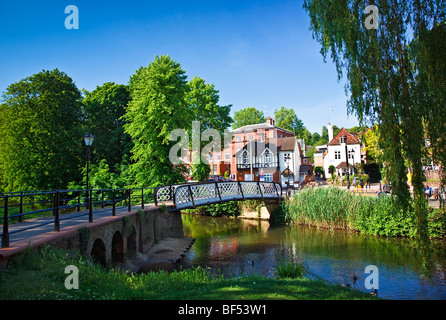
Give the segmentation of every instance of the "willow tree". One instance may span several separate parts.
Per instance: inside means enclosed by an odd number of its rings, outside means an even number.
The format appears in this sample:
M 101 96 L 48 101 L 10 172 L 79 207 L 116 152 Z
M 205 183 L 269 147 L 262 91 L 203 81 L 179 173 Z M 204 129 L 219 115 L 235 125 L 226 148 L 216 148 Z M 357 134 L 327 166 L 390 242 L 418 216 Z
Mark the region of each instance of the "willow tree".
M 443 61 L 445 56 L 432 54 L 439 47 L 430 30 L 437 28 L 444 28 L 445 8 L 443 1 L 439 0 L 420 1 L 400 0 L 376 1 L 369 3 L 357 0 L 306 0 L 303 5 L 310 17 L 313 35 L 322 46 L 321 53 L 325 60 L 329 53 L 336 66 L 339 80 L 345 75 L 347 79 L 345 92 L 350 96 L 347 105 L 349 114 L 355 114 L 363 125 L 378 124 L 381 148 L 385 162 L 386 175 L 393 185 L 393 190 L 399 204 L 408 209 L 411 204 L 411 200 L 407 177 L 407 168 L 412 168 L 413 200 L 413 207 L 417 221 L 423 264 L 426 268 L 430 260 L 429 239 L 427 227 L 427 206 L 423 192 L 422 152 L 424 144 L 424 124 L 445 120 L 434 115 L 427 101 L 433 101 L 432 93 L 438 92 L 439 84 L 431 86 L 435 89 L 420 91 L 419 78 L 423 76 L 428 79 L 437 75 L 433 67 Z M 438 133 L 440 128 L 437 124 L 431 133 Z M 426 62 L 423 64 L 415 64 L 414 59 Z M 444 99 L 437 104 L 444 108 Z M 412 42 L 419 42 L 420 46 L 414 46 Z M 435 119 L 428 119 L 426 115 L 431 115 Z M 444 143 L 438 148 L 444 150 Z

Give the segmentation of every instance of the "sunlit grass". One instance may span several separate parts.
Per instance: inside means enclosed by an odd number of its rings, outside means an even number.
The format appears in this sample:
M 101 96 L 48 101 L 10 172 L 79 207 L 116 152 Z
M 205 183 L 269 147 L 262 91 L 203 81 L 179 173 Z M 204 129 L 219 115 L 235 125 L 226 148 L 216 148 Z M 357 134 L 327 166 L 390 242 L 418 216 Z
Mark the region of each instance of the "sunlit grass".
M 190 300 L 194 299 L 209 300 L 225 299 L 230 300 L 266 300 L 279 299 L 283 300 L 326 299 L 374 299 L 371 295 L 321 281 L 312 280 L 302 277 L 273 278 L 254 275 L 229 278 L 211 275 L 210 270 L 201 267 L 171 272 L 163 271 L 151 272 L 144 274 L 129 274 L 120 272 L 114 269 L 107 269 L 77 257 L 69 257 L 67 251 L 45 249 L 41 252 L 29 250 L 14 260 L 9 269 L 0 271 L 0 299 L 5 300 L 25 299 L 40 300 L 84 300 L 144 299 L 153 300 L 163 299 L 174 300 Z M 79 289 L 66 289 L 64 283 L 66 276 L 64 270 L 67 265 L 76 265 L 79 269 Z M 294 269 L 293 263 L 286 267 Z

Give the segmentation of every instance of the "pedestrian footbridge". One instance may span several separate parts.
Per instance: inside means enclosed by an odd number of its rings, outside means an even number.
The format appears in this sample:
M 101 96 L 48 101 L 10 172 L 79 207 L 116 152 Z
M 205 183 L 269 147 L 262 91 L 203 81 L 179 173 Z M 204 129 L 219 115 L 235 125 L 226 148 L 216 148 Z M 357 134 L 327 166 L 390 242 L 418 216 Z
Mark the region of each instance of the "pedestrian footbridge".
M 159 205 L 165 202 L 173 203 L 176 209 L 180 210 L 194 208 L 205 205 L 221 203 L 231 201 L 239 201 L 255 199 L 265 200 L 270 199 L 281 199 L 282 189 L 280 184 L 272 182 L 251 182 L 229 181 L 223 182 L 212 182 L 189 184 L 168 185 L 157 188 L 155 192 L 155 205 Z

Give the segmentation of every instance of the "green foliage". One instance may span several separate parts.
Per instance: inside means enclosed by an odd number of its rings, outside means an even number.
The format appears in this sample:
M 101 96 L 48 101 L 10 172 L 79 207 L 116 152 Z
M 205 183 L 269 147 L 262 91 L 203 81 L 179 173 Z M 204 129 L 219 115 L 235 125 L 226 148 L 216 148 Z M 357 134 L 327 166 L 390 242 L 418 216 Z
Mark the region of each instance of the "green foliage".
M 125 216 L 122 221 L 123 223 L 123 236 L 126 237 L 127 237 L 133 232 L 134 228 L 131 218 L 129 216 Z
M 126 170 L 129 169 L 121 165 L 120 168 L 121 172 L 117 173 L 111 171 L 107 162 L 104 158 L 97 164 L 90 164 L 89 181 L 89 188 L 94 189 L 120 189 L 129 187 L 130 183 L 129 179 L 126 176 Z M 82 181 L 72 181 L 67 184 L 69 190 L 78 190 L 86 188 L 86 177 L 87 171 L 86 164 L 82 169 Z
M 445 5 L 437 1 L 380 1 L 377 5 L 379 9 L 379 29 L 369 29 L 364 26 L 366 16 L 362 3 L 357 1 L 319 1 L 305 0 L 304 7 L 310 16 L 313 35 L 321 45 L 321 52 L 325 60 L 329 53 L 336 66 L 339 80 L 345 73 L 347 78 L 346 91 L 350 93 L 348 104 L 348 112 L 357 115 L 361 125 L 379 123 L 379 144 L 385 164 L 384 171 L 386 178 L 392 182 L 393 193 L 400 205 L 409 208 L 411 200 L 407 179 L 407 167 L 412 169 L 412 183 L 414 196 L 413 207 L 417 219 L 420 245 L 425 261 L 430 262 L 430 246 L 428 232 L 427 210 L 423 204 L 423 179 L 422 163 L 426 125 L 431 137 L 435 137 L 434 148 L 442 155 L 437 158 L 444 165 L 446 144 L 444 139 L 445 121 L 445 75 L 446 30 L 444 20 L 446 10 Z
M 200 214 L 209 216 L 220 217 L 226 216 L 227 217 L 236 217 L 240 215 L 240 210 L 239 205 L 237 201 L 231 201 L 218 204 L 213 204 L 202 206 L 196 209 L 189 209 L 184 211 L 188 213 Z
M 307 274 L 308 270 L 308 266 L 305 262 L 291 261 L 279 261 L 277 267 L 277 275 L 279 279 L 288 278 L 301 278 L 305 276 Z
M 292 132 L 299 138 L 303 138 L 304 130 L 306 129 L 302 121 L 296 115 L 293 109 L 288 109 L 282 106 L 279 110 L 274 110 L 275 125 L 281 128 L 288 130 Z
M 84 161 L 82 156 L 83 146 L 81 123 L 81 94 L 70 77 L 56 69 L 51 71 L 43 71 L 8 86 L 7 90 L 3 96 L 0 108 L 0 182 L 1 188 L 12 191 L 21 190 L 46 190 L 60 188 L 65 189 L 68 182 L 79 178 L 79 167 Z
M 219 99 L 218 91 L 213 84 L 207 84 L 203 78 L 195 77 L 187 83 L 189 90 L 187 91 L 186 98 L 187 102 L 193 114 L 193 120 L 200 121 L 200 127 L 202 131 L 209 129 L 214 129 L 220 132 L 223 138 L 224 129 L 228 128 L 232 121 L 230 114 L 231 105 L 223 106 L 218 105 Z
M 234 123 L 232 124 L 232 128 L 235 129 L 248 125 L 263 123 L 266 121 L 265 117 L 263 112 L 253 107 L 248 107 L 243 109 L 242 109 L 234 113 Z
M 86 92 L 83 103 L 86 120 L 84 126 L 86 132 L 91 131 L 95 138 L 92 148 L 92 154 L 91 161 L 96 164 L 105 159 L 112 171 L 119 172 L 119 167 L 124 157 L 130 152 L 131 146 L 131 140 L 129 135 L 124 132 L 124 117 L 126 108 L 130 100 L 130 95 L 127 86 L 108 82 L 97 88 L 91 92 Z
M 353 230 L 366 234 L 382 236 L 392 236 L 417 237 L 419 231 L 413 204 L 408 208 L 404 208 L 391 195 L 379 198 L 356 194 L 334 187 L 328 188 L 308 188 L 303 190 L 288 202 L 284 209 L 284 221 L 289 222 L 327 228 L 335 228 Z M 442 238 L 446 236 L 446 223 L 443 213 L 438 209 L 429 211 L 428 219 L 429 237 Z
M 192 113 L 186 102 L 186 95 L 187 87 L 186 76 L 179 63 L 174 61 L 168 56 L 156 56 L 154 61 L 146 67 L 138 69 L 131 78 L 130 83 L 131 100 L 128 106 L 125 118 L 127 122 L 124 126 L 126 132 L 134 140 L 134 145 L 131 151 L 133 163 L 131 165 L 135 178 L 136 186 L 155 186 L 178 183 L 184 181 L 183 174 L 186 168 L 180 165 L 173 166 L 169 158 L 169 152 L 174 143 L 169 140 L 171 130 L 185 128 L 191 123 Z
M 203 162 L 200 157 L 200 162 L 197 164 L 193 165 L 193 169 L 192 176 L 193 179 L 200 182 L 205 181 L 207 180 L 209 176 L 211 171 L 210 166 L 209 164 Z

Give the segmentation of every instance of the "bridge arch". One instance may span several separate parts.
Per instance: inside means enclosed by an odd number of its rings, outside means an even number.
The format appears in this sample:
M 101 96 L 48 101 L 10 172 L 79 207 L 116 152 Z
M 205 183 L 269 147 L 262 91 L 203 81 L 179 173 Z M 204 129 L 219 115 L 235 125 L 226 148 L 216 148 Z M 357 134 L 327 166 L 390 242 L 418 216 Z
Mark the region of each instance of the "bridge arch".
M 102 265 L 102 266 L 106 266 L 107 262 L 106 247 L 104 242 L 101 238 L 97 238 L 93 243 L 90 255 L 93 260 L 94 261 Z

